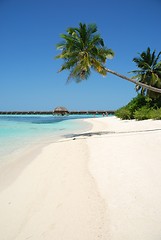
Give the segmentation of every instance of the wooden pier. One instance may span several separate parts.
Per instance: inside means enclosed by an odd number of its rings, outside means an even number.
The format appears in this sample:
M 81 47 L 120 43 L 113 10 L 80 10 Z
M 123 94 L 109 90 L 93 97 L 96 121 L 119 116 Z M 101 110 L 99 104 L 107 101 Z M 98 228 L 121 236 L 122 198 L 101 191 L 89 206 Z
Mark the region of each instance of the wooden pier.
M 53 112 L 55 111 L 0 111 L 0 115 L 57 115 Z M 99 110 L 97 111 L 69 111 L 68 114 L 71 115 L 81 115 L 88 114 L 93 115 L 100 114 L 104 115 L 102 114 L 113 114 L 116 112 L 113 110 L 103 110 L 99 111 Z

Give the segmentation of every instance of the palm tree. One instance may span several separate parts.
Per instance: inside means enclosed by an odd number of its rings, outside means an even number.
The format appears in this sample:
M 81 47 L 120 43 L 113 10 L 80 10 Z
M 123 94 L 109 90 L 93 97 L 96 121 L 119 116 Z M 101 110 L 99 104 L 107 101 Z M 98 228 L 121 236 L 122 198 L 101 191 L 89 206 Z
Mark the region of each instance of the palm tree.
M 92 69 L 96 71 L 104 76 L 108 73 L 111 73 L 115 75 L 131 82 L 137 85 L 155 92 L 161 93 L 161 89 L 150 86 L 146 84 L 127 77 L 123 75 L 111 70 L 106 68 L 105 65 L 107 58 L 111 58 L 115 55 L 112 50 L 105 47 L 103 40 L 97 32 L 97 28 L 96 24 L 90 24 L 88 25 L 80 23 L 78 28 L 67 28 L 67 34 L 61 34 L 61 38 L 63 38 L 63 41 L 57 45 L 57 49 L 61 50 L 60 54 L 55 57 L 58 59 L 63 59 L 64 63 L 59 71 L 60 72 L 64 70 L 71 70 L 69 75 L 68 80 L 73 79 L 77 82 L 79 82 L 88 78 L 90 74 Z
M 141 53 L 138 58 L 134 58 L 133 60 L 136 64 L 139 69 L 139 70 L 130 71 L 135 74 L 136 74 L 133 78 L 142 83 L 150 85 L 157 88 L 161 88 L 161 61 L 159 62 L 158 62 L 161 52 L 156 56 L 156 51 L 154 50 L 151 54 L 151 51 L 149 47 L 148 46 L 147 50 Z M 153 98 L 157 97 L 159 95 L 160 97 L 160 95 L 153 92 L 148 89 L 145 88 L 138 85 L 136 85 L 136 90 L 141 92 L 142 95 L 146 95 Z

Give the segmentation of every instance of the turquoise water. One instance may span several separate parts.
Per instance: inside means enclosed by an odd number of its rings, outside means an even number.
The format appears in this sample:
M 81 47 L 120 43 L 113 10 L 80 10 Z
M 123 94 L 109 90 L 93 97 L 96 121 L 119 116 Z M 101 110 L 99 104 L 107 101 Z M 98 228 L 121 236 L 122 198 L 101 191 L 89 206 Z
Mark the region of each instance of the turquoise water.
M 49 115 L 1 115 L 0 118 L 0 161 L 4 157 L 20 149 L 30 146 L 35 146 L 38 144 L 42 143 L 46 144 L 58 140 L 66 134 L 73 133 L 77 133 L 81 131 L 89 129 L 89 124 L 86 123 L 80 120 L 84 118 L 94 117 L 89 115 L 71 116 L 66 116 L 62 117 Z

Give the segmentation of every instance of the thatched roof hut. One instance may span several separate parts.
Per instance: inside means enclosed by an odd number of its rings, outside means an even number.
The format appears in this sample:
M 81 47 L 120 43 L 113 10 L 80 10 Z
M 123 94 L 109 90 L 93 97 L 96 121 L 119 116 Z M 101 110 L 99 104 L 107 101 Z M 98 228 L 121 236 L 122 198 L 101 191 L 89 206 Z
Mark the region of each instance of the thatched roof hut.
M 69 112 L 65 107 L 58 106 L 60 107 L 56 107 L 53 112 L 54 114 L 58 114 L 63 115 L 70 113 Z

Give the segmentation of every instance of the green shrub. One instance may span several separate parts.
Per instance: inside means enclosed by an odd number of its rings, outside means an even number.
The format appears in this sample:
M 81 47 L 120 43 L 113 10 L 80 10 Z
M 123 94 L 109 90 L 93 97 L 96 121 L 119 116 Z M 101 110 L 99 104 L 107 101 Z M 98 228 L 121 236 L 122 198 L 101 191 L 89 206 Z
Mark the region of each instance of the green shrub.
M 123 107 L 121 108 L 115 112 L 115 115 L 119 118 L 123 119 L 123 120 L 127 119 L 131 119 L 132 115 L 131 117 L 131 112 L 130 111 L 127 107 Z
M 140 94 L 138 94 L 138 96 L 134 98 L 125 106 L 117 110 L 115 113 L 116 116 L 122 119 L 134 119 L 134 112 L 141 107 L 146 104 L 146 98 Z
M 134 112 L 138 109 L 147 104 L 147 98 L 144 96 L 140 94 L 138 94 L 137 97 L 133 98 L 127 105 L 127 106 L 132 114 L 132 116 Z
M 144 106 L 140 108 L 134 112 L 134 118 L 138 120 L 143 120 L 151 118 L 150 117 L 150 111 L 149 107 L 145 106 Z
M 134 119 L 134 118 L 138 120 L 152 119 L 156 119 L 157 120 L 161 119 L 161 97 L 156 99 L 152 99 L 148 97 L 146 97 L 140 94 L 138 94 L 138 96 L 134 98 L 125 106 L 117 110 L 115 113 L 116 116 L 124 120 L 127 119 Z
M 161 108 L 157 108 L 159 109 L 151 109 L 149 115 L 151 116 L 148 116 L 152 119 L 157 120 L 161 120 Z

